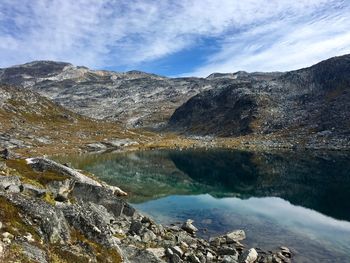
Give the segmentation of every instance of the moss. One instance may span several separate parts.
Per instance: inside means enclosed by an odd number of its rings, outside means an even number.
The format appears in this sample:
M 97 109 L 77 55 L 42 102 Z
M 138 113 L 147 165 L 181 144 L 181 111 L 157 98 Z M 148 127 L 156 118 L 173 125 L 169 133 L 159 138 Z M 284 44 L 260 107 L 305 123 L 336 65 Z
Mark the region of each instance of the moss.
M 89 262 L 89 258 L 87 256 L 83 255 L 77 255 L 65 250 L 63 250 L 59 247 L 55 247 L 51 249 L 50 248 L 49 254 L 50 262 L 55 263 L 73 263 L 71 262 L 78 263 L 82 263 Z
M 62 181 L 69 178 L 68 176 L 65 176 L 51 171 L 37 172 L 32 169 L 31 166 L 27 164 L 25 160 L 19 159 L 15 159 L 17 160 L 7 160 L 6 163 L 7 166 L 15 170 L 22 179 L 23 182 L 27 182 L 31 184 L 33 184 L 37 186 L 42 187 L 44 186 L 50 182 L 55 181 Z
M 39 240 L 40 239 L 34 227 L 26 224 L 24 222 L 20 216 L 20 210 L 12 204 L 5 198 L 4 197 L 0 197 L 0 221 L 4 224 L 3 231 L 6 231 L 14 235 L 14 236 L 21 235 L 28 233 L 32 234 L 32 235 L 35 240 Z
M 75 229 L 74 228 L 71 232 L 71 237 L 74 243 L 75 242 L 82 243 L 90 248 L 93 254 L 96 258 L 97 262 L 106 263 L 115 263 L 122 262 L 122 258 L 121 256 L 116 249 L 111 248 L 107 248 L 87 238 L 79 231 Z
M 46 192 L 42 198 L 43 200 L 53 206 L 55 206 L 56 202 L 52 193 L 50 192 Z
M 21 246 L 15 243 L 12 243 L 5 254 L 5 258 L 7 263 L 19 263 L 17 262 L 24 263 L 37 263 L 37 261 L 35 261 L 29 258 L 25 255 Z

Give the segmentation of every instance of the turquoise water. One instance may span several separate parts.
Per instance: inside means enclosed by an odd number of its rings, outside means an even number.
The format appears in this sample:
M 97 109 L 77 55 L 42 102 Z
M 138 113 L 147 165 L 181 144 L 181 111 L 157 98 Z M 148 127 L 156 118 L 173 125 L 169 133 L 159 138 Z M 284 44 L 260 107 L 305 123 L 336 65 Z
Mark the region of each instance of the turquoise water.
M 77 168 L 83 168 L 95 174 L 108 183 L 116 185 L 129 192 L 129 200 L 133 205 L 159 222 L 166 224 L 181 222 L 189 218 L 194 219 L 196 224 L 200 229 L 199 235 L 205 238 L 235 229 L 244 229 L 247 234 L 246 245 L 268 249 L 274 249 L 281 245 L 290 247 L 295 255 L 295 262 L 349 262 L 350 256 L 350 155 L 346 153 L 294 152 L 260 153 L 220 150 L 189 150 L 187 151 L 146 151 L 142 152 L 77 156 L 61 159 L 61 161 L 69 161 Z

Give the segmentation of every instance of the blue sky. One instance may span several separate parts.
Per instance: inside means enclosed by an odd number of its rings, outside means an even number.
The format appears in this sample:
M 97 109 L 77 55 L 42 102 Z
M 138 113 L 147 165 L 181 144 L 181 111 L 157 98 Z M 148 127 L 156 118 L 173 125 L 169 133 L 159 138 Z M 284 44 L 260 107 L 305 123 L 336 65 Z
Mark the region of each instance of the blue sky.
M 118 71 L 124 71 L 136 69 L 168 76 L 206 76 L 213 72 L 234 72 L 239 70 L 254 71 L 285 71 L 308 66 L 330 57 L 350 53 L 350 1 L 346 0 L 170 0 L 155 1 L 149 0 L 17 0 L 0 0 L 0 68 L 36 60 L 48 60 L 65 61 L 95 69 L 106 69 Z

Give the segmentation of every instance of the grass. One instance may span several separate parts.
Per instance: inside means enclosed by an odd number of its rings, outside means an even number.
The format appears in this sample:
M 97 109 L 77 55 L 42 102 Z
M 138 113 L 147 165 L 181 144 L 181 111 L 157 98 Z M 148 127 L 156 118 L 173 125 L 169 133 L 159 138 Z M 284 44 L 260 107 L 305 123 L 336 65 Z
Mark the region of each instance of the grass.
M 8 201 L 5 197 L 0 197 L 0 221 L 2 222 L 4 226 L 2 230 L 4 232 L 8 232 L 15 236 L 21 235 L 25 235 L 27 233 L 33 234 L 32 235 L 35 240 L 39 240 L 40 239 L 35 228 L 32 226 L 26 224 L 21 217 L 19 209 Z
M 32 170 L 31 166 L 26 163 L 26 160 L 20 159 L 13 159 L 9 160 L 6 160 L 6 165 L 10 168 L 16 173 L 12 175 L 17 175 L 21 177 L 22 182 L 31 184 L 42 188 L 43 187 L 49 183 L 53 181 L 62 181 L 69 178 L 70 177 L 66 176 L 50 171 L 38 172 Z

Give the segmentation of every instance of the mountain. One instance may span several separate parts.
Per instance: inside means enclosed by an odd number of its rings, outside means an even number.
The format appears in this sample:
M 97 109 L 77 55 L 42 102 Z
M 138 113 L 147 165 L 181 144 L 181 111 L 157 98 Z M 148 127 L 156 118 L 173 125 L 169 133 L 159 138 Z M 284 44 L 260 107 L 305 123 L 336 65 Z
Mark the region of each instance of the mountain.
M 118 127 L 133 127 L 162 128 L 162 131 L 173 131 L 187 135 L 193 135 L 222 137 L 259 136 L 260 139 L 265 140 L 264 136 L 277 135 L 281 141 L 287 138 L 298 137 L 298 143 L 303 144 L 304 138 L 330 144 L 333 137 L 338 145 L 349 145 L 350 121 L 350 97 L 349 93 L 350 79 L 350 54 L 321 62 L 311 67 L 289 72 L 273 72 L 269 73 L 259 72 L 250 73 L 242 71 L 234 73 L 214 73 L 205 78 L 169 78 L 138 71 L 131 71 L 123 73 L 108 71 L 97 71 L 63 62 L 37 61 L 0 70 L 0 82 L 20 87 L 24 90 L 36 92 L 71 111 L 85 116 L 119 123 Z
M 350 133 L 350 55 L 335 57 L 317 64 L 311 67 L 284 73 L 273 73 L 257 78 L 257 73 L 239 73 L 245 77 L 233 78 L 231 74 L 213 74 L 207 78 L 229 79 L 225 85 L 219 88 L 204 91 L 193 97 L 176 110 L 171 117 L 168 125 L 169 129 L 196 135 L 235 136 L 279 133 L 279 134 L 308 136 L 311 134 L 323 136 L 343 137 L 348 140 Z
M 0 82 L 12 85 L 20 86 L 33 90 L 74 111 L 80 114 L 98 119 L 106 119 L 120 122 L 129 127 L 156 126 L 166 123 L 176 108 L 180 106 L 191 97 L 202 91 L 210 88 L 221 80 L 213 81 L 197 78 L 168 78 L 138 71 L 131 71 L 123 73 L 108 71 L 100 71 L 90 70 L 85 67 L 78 67 L 68 63 L 47 61 L 35 61 L 30 63 L 0 70 Z
M 135 134 L 124 129 L 117 124 L 93 119 L 79 115 L 57 104 L 35 92 L 25 89 L 8 85 L 0 84 L 0 146 L 9 149 L 16 148 L 26 153 L 30 152 L 35 153 L 62 153 L 62 151 L 68 154 L 70 150 L 86 148 L 89 143 L 93 143 L 109 139 L 114 140 L 132 139 L 139 140 L 142 133 Z

